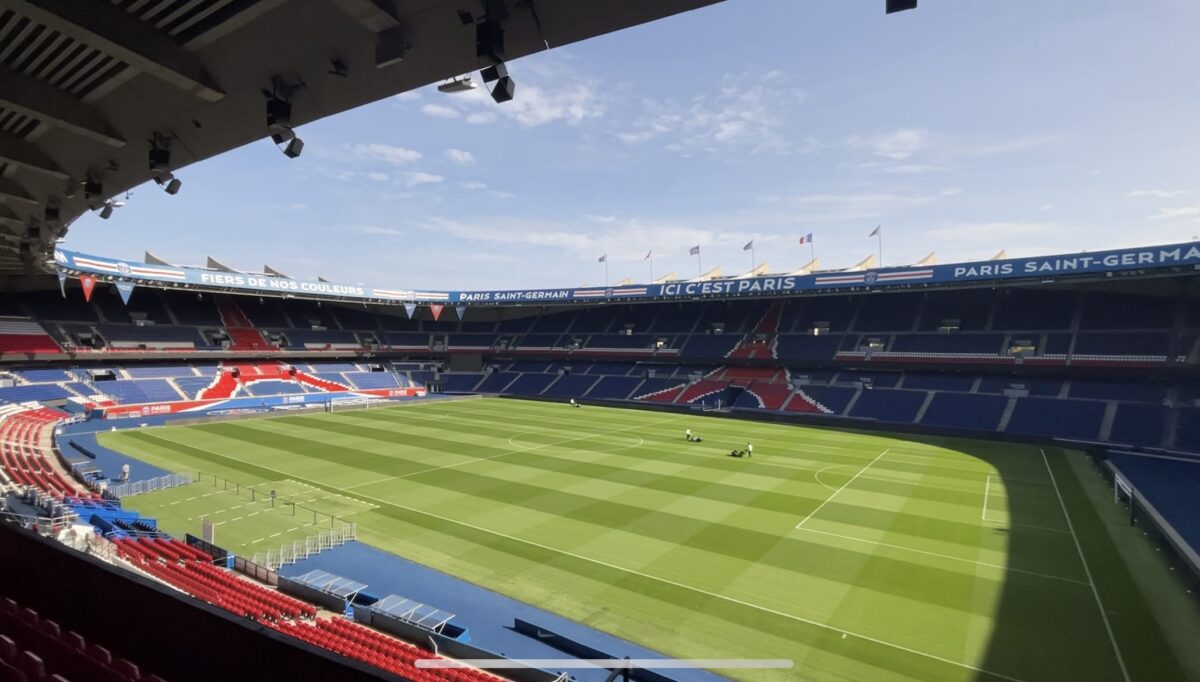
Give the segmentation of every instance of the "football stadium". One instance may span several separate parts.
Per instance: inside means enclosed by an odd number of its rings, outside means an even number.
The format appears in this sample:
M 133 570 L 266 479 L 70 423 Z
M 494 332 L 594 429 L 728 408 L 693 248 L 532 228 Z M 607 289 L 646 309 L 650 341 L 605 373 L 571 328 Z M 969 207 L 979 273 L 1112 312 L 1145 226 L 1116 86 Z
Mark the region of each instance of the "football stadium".
M 0 542 L 0 681 L 273 679 L 557 682 L 775 680 L 1200 680 L 1200 240 L 956 262 L 891 265 L 874 256 L 852 267 L 755 268 L 607 282 L 587 286 L 451 288 L 408 282 L 359 283 L 233 267 L 224 255 L 191 265 L 157 256 L 76 251 L 65 232 L 78 217 L 123 211 L 119 196 L 144 183 L 178 193 L 180 168 L 269 137 L 292 160 L 304 150 L 298 126 L 439 81 L 444 93 L 478 86 L 460 74 L 476 72 L 498 106 L 519 98 L 520 57 L 704 8 L 708 0 L 409 2 L 0 0 Z M 874 10 L 892 20 L 930 9 L 892 0 Z M 248 244 L 211 245 L 260 260 Z

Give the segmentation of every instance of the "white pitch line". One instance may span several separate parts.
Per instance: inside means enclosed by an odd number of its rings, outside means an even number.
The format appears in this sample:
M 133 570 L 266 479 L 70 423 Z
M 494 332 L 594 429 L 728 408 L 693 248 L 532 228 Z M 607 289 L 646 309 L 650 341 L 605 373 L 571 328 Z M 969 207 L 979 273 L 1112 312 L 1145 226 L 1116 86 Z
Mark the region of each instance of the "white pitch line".
M 677 421 L 684 418 L 684 415 L 672 418 L 624 428 L 599 432 L 564 440 L 558 441 L 521 449 L 510 450 L 486 457 L 472 459 L 446 465 L 427 468 L 406 474 L 388 477 L 344 487 L 343 490 L 350 490 L 365 486 L 407 478 L 418 475 L 489 460 L 504 456 L 532 451 L 547 447 L 556 446 L 578 441 L 591 439 L 601 436 L 630 431 L 668 422 Z
M 836 488 L 825 483 L 821 478 L 821 474 L 827 471 L 838 468 L 843 468 L 850 465 L 835 464 L 830 466 L 825 467 L 815 472 L 814 477 L 818 483 L 827 489 L 836 491 Z
M 1080 580 L 987 562 L 969 559 L 888 543 L 849 536 L 836 533 L 808 528 L 801 528 L 802 531 L 825 535 L 851 541 L 921 554 L 956 561 L 997 569 L 1002 571 L 1018 573 L 1085 586 L 1089 583 Z
M 1101 616 L 1120 668 L 1123 678 L 1127 682 L 1131 679 L 1113 632 L 1105 609 L 1081 546 L 1055 478 L 1043 448 L 1039 448 L 1047 471 L 1059 502 L 1076 547 Z
M 571 552 L 436 514 L 359 493 L 359 497 L 376 502 L 381 506 L 388 506 L 405 510 L 507 539 L 620 571 L 717 599 L 781 617 L 822 629 L 958 667 L 974 671 L 1012 682 L 1026 682 L 1021 679 L 975 666 L 971 664 L 928 653 L 873 637 L 849 631 L 824 623 L 674 581 Z M 237 458 L 197 446 L 191 446 L 222 458 L 241 463 L 247 463 Z M 256 466 L 288 477 L 289 473 L 263 465 Z
M 990 481 L 991 477 L 989 474 L 986 478 L 984 495 L 983 500 L 983 506 L 981 514 L 981 520 L 986 521 L 988 498 L 990 490 Z
M 864 472 L 871 466 L 877 462 L 883 455 L 887 454 L 888 450 L 886 449 L 864 466 L 850 479 L 827 498 L 794 527 L 798 530 L 806 523 L 818 512 Z

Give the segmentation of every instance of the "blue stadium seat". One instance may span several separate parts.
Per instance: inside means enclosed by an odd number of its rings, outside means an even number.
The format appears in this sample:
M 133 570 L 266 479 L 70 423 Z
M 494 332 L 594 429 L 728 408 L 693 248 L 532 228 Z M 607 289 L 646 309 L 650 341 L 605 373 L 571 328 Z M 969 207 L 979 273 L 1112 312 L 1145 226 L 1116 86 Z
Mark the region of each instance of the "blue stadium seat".
M 566 374 L 561 376 L 541 394 L 545 396 L 567 398 L 581 398 L 598 382 L 599 378 L 593 375 L 586 375 Z
M 473 392 L 483 376 L 479 373 L 446 373 L 441 376 L 443 384 L 443 391 L 448 393 L 465 392 Z
M 1112 442 L 1135 445 L 1156 446 L 1162 444 L 1167 414 L 1167 408 L 1161 405 L 1130 403 L 1119 403 L 1108 440 Z
M 585 397 L 596 399 L 611 400 L 622 400 L 629 399 L 634 391 L 643 381 L 640 377 L 612 376 L 603 376 Z
M 891 389 L 873 389 L 863 391 L 851 409 L 850 416 L 869 418 L 892 422 L 909 423 L 914 421 L 921 406 L 929 394 L 923 391 L 911 391 Z
M 1104 403 L 1095 401 L 1067 400 L 1040 398 L 1019 398 L 1006 430 L 1010 433 L 1084 440 L 1097 440 L 1105 408 Z
M 953 393 L 936 393 L 922 418 L 921 423 L 929 426 L 948 427 L 988 431 L 994 431 L 997 427 L 1009 399 L 1002 396 Z

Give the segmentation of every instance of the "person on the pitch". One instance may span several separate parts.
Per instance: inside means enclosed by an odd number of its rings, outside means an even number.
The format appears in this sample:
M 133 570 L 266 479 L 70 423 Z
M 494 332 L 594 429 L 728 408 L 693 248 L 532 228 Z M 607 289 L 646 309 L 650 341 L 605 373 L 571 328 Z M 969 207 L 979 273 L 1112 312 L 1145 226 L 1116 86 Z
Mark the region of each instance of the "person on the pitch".
M 688 442 L 692 442 L 693 436 L 692 432 L 690 428 L 685 430 L 685 438 Z
M 752 444 L 748 442 L 745 450 L 746 456 L 746 457 L 750 457 L 752 456 L 753 448 Z

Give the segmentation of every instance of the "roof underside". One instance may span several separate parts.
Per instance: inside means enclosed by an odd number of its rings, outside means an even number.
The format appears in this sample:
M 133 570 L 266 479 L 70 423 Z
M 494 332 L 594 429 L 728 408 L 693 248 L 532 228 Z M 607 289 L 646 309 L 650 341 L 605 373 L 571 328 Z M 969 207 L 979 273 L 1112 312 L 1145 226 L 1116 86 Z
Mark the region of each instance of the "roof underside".
M 49 258 L 53 243 L 81 213 L 151 178 L 148 159 L 152 138 L 166 140 L 173 170 L 267 136 L 264 89 L 271 90 L 273 78 L 301 86 L 290 96 L 294 126 L 489 65 L 491 58 L 476 56 L 476 24 L 491 21 L 504 30 L 504 58 L 512 59 L 714 3 L 721 0 L 606 0 L 599 2 L 563 0 L 0 0 L 0 276 L 39 271 Z M 88 197 L 83 184 L 87 179 L 100 184 L 101 192 Z M 334 58 L 346 65 L 345 77 L 331 74 Z

